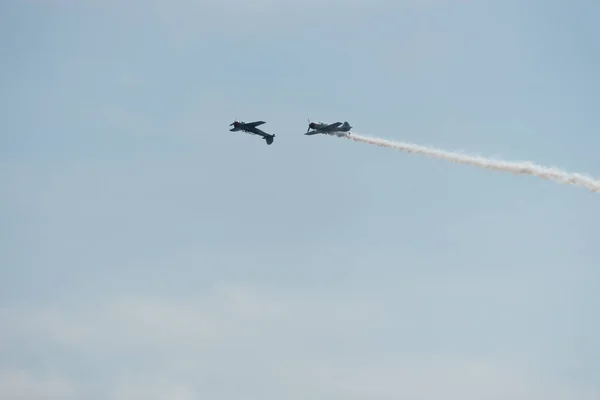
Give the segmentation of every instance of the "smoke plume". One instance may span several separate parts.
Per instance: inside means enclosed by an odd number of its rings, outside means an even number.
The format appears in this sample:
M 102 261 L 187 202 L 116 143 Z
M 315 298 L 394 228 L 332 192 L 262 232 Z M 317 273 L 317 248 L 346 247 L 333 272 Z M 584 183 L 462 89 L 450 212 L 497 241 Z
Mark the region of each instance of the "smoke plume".
M 493 170 L 508 172 L 521 175 L 532 175 L 543 179 L 550 180 L 565 184 L 569 184 L 581 186 L 586 188 L 593 192 L 600 192 L 600 181 L 585 175 L 574 173 L 569 173 L 556 168 L 541 166 L 528 161 L 514 162 L 492 159 L 479 156 L 466 155 L 433 148 L 406 143 L 398 142 L 394 142 L 382 139 L 363 136 L 352 133 L 338 133 L 337 136 L 346 138 L 355 141 L 403 151 L 410 153 L 415 153 L 448 161 Z

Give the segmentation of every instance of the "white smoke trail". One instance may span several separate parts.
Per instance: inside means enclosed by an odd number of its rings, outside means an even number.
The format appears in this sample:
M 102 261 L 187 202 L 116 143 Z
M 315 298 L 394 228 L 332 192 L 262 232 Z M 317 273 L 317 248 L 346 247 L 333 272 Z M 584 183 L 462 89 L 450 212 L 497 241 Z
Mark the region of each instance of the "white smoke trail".
M 399 142 L 394 142 L 382 139 L 362 136 L 354 133 L 340 133 L 335 136 L 346 138 L 355 141 L 375 145 L 437 158 L 456 163 L 465 164 L 488 169 L 508 172 L 516 174 L 536 176 L 543 179 L 556 181 L 561 183 L 582 186 L 593 192 L 600 192 L 600 181 L 584 175 L 576 173 L 569 173 L 555 168 L 540 166 L 528 161 L 518 162 L 512 162 L 462 154 L 411 144 Z

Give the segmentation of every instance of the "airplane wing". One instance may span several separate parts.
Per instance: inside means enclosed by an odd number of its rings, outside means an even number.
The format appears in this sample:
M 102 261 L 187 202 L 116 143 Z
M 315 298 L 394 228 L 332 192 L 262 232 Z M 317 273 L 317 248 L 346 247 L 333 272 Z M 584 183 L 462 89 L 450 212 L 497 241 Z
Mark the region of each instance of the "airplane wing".
M 326 130 L 335 130 L 333 129 L 337 128 L 343 124 L 341 122 L 337 122 L 326 126 L 321 129 Z
M 306 133 L 304 134 L 306 135 L 313 135 L 320 134 L 323 132 L 317 131 L 311 131 Z
M 258 126 L 267 123 L 264 121 L 256 121 L 254 122 L 246 123 L 246 126 L 251 127 L 256 127 Z

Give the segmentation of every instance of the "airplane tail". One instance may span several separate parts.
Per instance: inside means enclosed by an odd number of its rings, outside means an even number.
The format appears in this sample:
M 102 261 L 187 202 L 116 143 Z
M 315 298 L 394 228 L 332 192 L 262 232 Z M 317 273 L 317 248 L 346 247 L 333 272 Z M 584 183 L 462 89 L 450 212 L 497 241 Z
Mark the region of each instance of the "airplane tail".
M 275 135 L 270 135 L 272 136 L 268 136 L 264 138 L 267 144 L 267 145 L 271 145 L 273 143 Z
M 352 127 L 350 125 L 347 121 L 345 121 L 340 128 L 341 129 L 345 131 L 349 131 Z

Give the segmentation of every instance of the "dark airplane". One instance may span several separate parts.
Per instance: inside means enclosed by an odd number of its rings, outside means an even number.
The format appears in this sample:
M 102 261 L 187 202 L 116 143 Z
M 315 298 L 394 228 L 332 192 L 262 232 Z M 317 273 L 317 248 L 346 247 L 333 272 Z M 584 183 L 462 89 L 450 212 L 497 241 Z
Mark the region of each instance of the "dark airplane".
M 348 122 L 343 122 L 345 123 L 338 122 L 331 124 L 310 122 L 309 119 L 309 125 L 307 131 L 304 135 L 325 134 L 330 134 L 338 132 L 349 132 L 352 127 L 350 126 Z
M 268 134 L 261 130 L 256 127 L 260 125 L 265 124 L 265 121 L 259 121 L 247 123 L 235 121 L 229 125 L 234 127 L 229 130 L 233 132 L 236 131 L 243 131 L 247 133 L 262 136 L 265 141 L 267 145 L 272 145 L 275 135 L 273 134 Z

